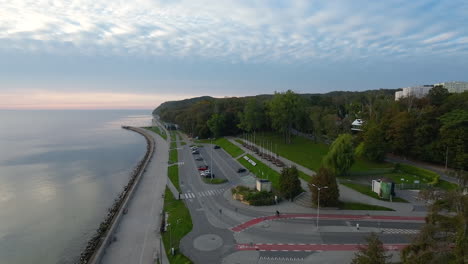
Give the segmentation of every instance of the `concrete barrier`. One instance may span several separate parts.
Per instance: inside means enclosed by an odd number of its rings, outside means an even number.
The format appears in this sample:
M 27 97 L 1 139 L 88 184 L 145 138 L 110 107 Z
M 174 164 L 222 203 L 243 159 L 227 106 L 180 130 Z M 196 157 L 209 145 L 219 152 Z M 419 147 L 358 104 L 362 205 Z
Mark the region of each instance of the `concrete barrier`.
M 145 155 L 146 159 L 144 161 L 143 165 L 140 167 L 134 182 L 123 201 L 120 206 L 118 212 L 114 217 L 111 222 L 111 224 L 106 233 L 101 239 L 99 245 L 95 248 L 94 252 L 87 262 L 83 263 L 99 264 L 105 254 L 105 251 L 109 244 L 112 243 L 112 239 L 119 225 L 123 215 L 125 208 L 127 208 L 129 202 L 132 198 L 138 186 L 143 174 L 146 170 L 146 168 L 154 153 L 155 145 L 153 137 L 143 129 L 139 128 L 125 126 L 122 128 L 136 132 L 144 136 L 149 146 Z

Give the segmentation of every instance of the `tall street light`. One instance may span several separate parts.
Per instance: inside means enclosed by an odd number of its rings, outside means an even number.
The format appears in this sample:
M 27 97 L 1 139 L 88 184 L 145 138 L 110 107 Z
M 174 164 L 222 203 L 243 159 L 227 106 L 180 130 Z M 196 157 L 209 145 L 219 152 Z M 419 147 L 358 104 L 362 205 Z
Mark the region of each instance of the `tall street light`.
M 319 221 L 320 205 L 320 193 L 321 189 L 328 189 L 328 186 L 324 186 L 320 187 L 315 185 L 316 184 L 310 184 L 313 186 L 318 189 L 318 193 L 317 204 L 318 202 L 317 211 L 316 221 L 317 231 L 319 227 Z

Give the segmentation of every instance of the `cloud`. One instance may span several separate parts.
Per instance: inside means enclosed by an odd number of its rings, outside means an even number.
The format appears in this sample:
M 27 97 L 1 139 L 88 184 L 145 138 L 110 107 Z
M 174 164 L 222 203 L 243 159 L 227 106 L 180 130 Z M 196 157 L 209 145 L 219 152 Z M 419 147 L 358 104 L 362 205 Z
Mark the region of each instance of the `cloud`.
M 153 94 L 119 93 L 105 92 L 65 92 L 42 90 L 25 90 L 14 92 L 0 92 L 0 109 L 152 109 L 165 101 L 172 100 L 178 100 L 193 97 L 193 95 L 161 94 Z
M 467 4 L 461 0 L 448 0 L 429 3 L 423 0 L 405 1 L 306 1 L 278 1 L 200 0 L 161 1 L 155 0 L 115 1 L 93 0 L 61 1 L 39 0 L 35 1 L 15 0 L 0 0 L 0 50 L 40 53 L 133 56 L 159 56 L 179 58 L 198 57 L 234 62 L 259 62 L 272 61 L 291 62 L 327 59 L 343 60 L 376 57 L 392 58 L 396 55 L 423 55 L 440 54 L 447 50 L 455 49 L 462 54 L 466 49 L 439 45 L 450 42 L 464 44 L 453 40 L 467 38 L 468 28 L 463 20 L 467 15 Z

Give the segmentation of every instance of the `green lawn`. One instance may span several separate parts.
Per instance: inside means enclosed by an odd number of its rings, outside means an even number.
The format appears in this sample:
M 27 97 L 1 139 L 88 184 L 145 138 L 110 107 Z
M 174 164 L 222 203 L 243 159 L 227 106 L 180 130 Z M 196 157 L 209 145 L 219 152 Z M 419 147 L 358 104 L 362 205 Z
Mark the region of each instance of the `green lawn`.
M 307 182 L 311 182 L 310 181 L 312 177 L 311 175 L 307 175 L 307 174 L 299 170 L 298 169 L 299 173 L 299 177 Z
M 183 146 L 187 144 L 185 141 L 181 141 L 181 146 Z
M 169 152 L 169 162 L 170 164 L 175 163 L 178 161 L 178 154 L 177 149 L 171 149 Z
M 176 141 L 172 141 L 170 144 L 170 149 L 174 149 L 177 148 L 177 142 Z
M 146 129 L 152 131 L 156 133 L 166 140 L 167 140 L 167 136 L 164 130 L 163 131 L 160 127 L 156 126 L 154 127 L 143 127 Z
M 439 180 L 438 184 L 435 185 L 435 187 L 440 188 L 446 190 L 453 190 L 458 188 L 459 186 L 459 185 L 443 180 Z
M 208 184 L 220 184 L 224 183 L 228 181 L 227 179 L 215 178 L 212 179 L 203 177 L 203 181 Z
M 167 256 L 171 264 L 181 264 L 192 263 L 192 261 L 185 256 L 181 254 L 179 249 L 180 241 L 183 237 L 191 231 L 193 227 L 192 220 L 189 211 L 182 200 L 176 200 L 173 196 L 169 189 L 166 186 L 164 201 L 164 211 L 169 213 L 168 222 L 169 226 L 167 231 L 162 233 L 162 237 Z M 171 251 L 171 247 L 175 247 L 176 254 L 172 257 Z
M 170 133 L 171 142 L 172 141 L 176 141 L 177 140 L 176 136 L 176 132 L 175 132 L 171 130 Z
M 419 180 L 421 184 L 422 183 L 428 183 L 430 180 L 424 177 L 423 177 L 402 172 L 394 172 L 396 173 L 382 174 L 382 177 L 388 178 L 395 182 L 396 184 L 405 183 L 414 183 L 415 180 Z
M 388 211 L 394 211 L 393 209 L 381 206 L 367 204 L 350 202 L 341 202 L 340 200 L 340 203 L 338 207 L 343 210 L 369 210 Z
M 371 186 L 360 184 L 348 182 L 345 182 L 341 181 L 340 183 L 343 185 L 348 187 L 363 194 L 379 200 L 386 201 L 388 201 L 379 197 L 378 194 L 372 191 Z M 394 202 L 398 202 L 409 203 L 405 199 L 397 197 L 393 197 L 392 201 Z
M 208 143 L 208 144 L 212 143 L 212 144 L 220 146 L 222 148 L 229 154 L 233 157 L 235 158 L 244 153 L 244 151 L 240 148 L 225 138 L 219 138 L 217 139 L 212 141 L 207 139 L 200 140 L 196 140 L 195 143 Z
M 237 160 L 245 167 L 259 178 L 267 179 L 271 181 L 272 183 L 273 188 L 277 189 L 278 191 L 279 187 L 279 181 L 280 173 L 272 169 L 263 163 L 254 158 L 250 155 L 246 155 L 256 163 L 256 166 L 254 166 L 244 159 L 244 155 Z
M 328 151 L 329 146 L 322 143 L 316 143 L 313 141 L 304 137 L 296 136 L 292 138 L 292 143 L 288 144 L 284 142 L 284 138 L 279 134 L 271 132 L 267 132 L 263 133 L 257 133 L 255 136 L 255 144 L 264 146 L 267 141 L 266 148 L 271 150 L 269 143 L 273 141 L 273 152 L 278 154 L 305 167 L 316 171 L 320 168 L 322 159 Z M 375 168 L 385 168 L 392 167 L 392 164 L 388 163 L 377 163 L 364 160 L 356 160 L 355 164 L 352 166 L 351 171 L 363 171 Z
M 168 167 L 168 176 L 172 183 L 176 188 L 180 193 L 181 191 L 179 183 L 179 172 L 178 165 L 173 165 Z

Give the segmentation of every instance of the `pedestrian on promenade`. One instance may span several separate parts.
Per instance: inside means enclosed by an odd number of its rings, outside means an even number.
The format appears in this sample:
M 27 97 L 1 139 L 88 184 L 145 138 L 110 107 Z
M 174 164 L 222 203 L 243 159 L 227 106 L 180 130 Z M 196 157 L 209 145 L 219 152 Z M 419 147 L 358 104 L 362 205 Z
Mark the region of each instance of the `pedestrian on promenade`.
M 279 217 L 280 215 L 280 213 L 277 209 L 276 211 L 276 216 Z

